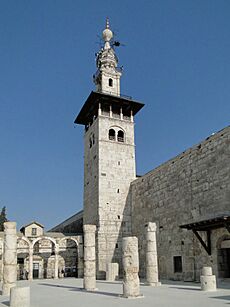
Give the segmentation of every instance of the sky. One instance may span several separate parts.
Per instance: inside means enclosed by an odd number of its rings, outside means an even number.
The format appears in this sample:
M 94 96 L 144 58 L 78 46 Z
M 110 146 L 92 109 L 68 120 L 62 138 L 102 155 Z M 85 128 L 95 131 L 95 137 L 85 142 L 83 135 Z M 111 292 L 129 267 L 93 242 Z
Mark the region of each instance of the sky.
M 109 17 L 111 29 L 115 32 L 115 39 L 123 44 L 115 50 L 121 66 L 125 67 L 121 81 L 121 93 L 146 104 L 136 117 L 135 133 L 137 174 L 142 175 L 230 124 L 230 0 L 142 0 L 92 1 L 64 0 L 27 0 L 13 1 L 1 0 L 0 5 L 0 207 L 6 206 L 8 219 L 17 222 L 18 228 L 34 220 L 44 225 L 47 230 L 79 211 L 83 206 L 83 126 L 74 125 L 74 120 L 91 91 L 95 89 L 92 78 L 96 70 L 95 54 L 100 48 L 100 37 L 105 25 L 105 18 Z

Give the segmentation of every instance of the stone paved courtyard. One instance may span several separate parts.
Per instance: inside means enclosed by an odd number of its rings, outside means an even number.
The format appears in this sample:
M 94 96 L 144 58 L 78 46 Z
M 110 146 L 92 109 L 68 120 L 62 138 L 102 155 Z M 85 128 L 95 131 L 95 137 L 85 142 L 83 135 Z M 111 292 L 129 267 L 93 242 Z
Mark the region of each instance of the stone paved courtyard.
M 192 307 L 196 306 L 201 307 L 213 307 L 230 305 L 230 283 L 220 283 L 217 292 L 203 292 L 199 290 L 200 285 L 195 283 L 168 282 L 163 282 L 161 287 L 155 288 L 141 286 L 141 292 L 144 296 L 143 298 L 135 299 L 128 299 L 120 298 L 119 296 L 122 292 L 122 282 L 115 282 L 97 281 L 97 286 L 98 290 L 94 293 L 90 293 L 82 291 L 82 279 L 67 278 L 69 279 L 49 280 L 36 280 L 31 282 L 25 281 L 19 281 L 17 286 L 23 286 L 30 285 L 31 289 L 31 307 L 89 307 L 106 306 L 110 307 L 117 306 L 140 306 L 145 307 L 146 306 L 167 307 L 173 306 L 182 307 L 180 306 Z M 0 306 L 9 306 L 9 301 L 8 297 L 0 296 Z

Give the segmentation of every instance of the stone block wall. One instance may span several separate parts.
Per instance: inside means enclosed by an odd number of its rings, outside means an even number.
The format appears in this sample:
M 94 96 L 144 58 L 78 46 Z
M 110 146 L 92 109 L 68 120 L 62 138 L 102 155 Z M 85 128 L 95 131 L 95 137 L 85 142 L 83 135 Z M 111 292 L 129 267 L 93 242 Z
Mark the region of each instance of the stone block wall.
M 195 280 L 199 279 L 200 269 L 203 265 L 213 266 L 214 274 L 218 274 L 217 244 L 224 237 L 230 237 L 228 231 L 224 228 L 212 231 L 212 256 L 208 255 L 191 231 L 179 228 L 180 225 L 198 221 L 217 216 L 225 212 L 230 212 L 230 127 L 227 127 L 204 141 L 179 155 L 138 179 L 132 182 L 130 190 L 130 204 L 132 212 L 132 234 L 139 237 L 140 269 L 140 274 L 143 278 L 145 274 L 145 255 L 146 243 L 144 233 L 144 225 L 149 222 L 157 222 L 157 242 L 159 266 L 159 272 L 161 278 L 184 280 Z M 204 234 L 202 235 L 205 240 Z

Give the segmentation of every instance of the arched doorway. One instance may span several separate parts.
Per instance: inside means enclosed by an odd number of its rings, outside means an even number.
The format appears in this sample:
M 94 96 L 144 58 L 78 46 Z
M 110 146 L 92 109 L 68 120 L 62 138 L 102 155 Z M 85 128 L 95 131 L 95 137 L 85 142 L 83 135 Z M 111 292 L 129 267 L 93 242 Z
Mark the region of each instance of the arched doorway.
M 64 272 L 64 277 L 78 277 L 78 241 L 74 238 L 68 237 L 70 238 L 62 238 L 59 242 L 59 255 L 63 257 L 65 265 L 62 269 Z
M 32 273 L 33 279 L 42 278 L 55 278 L 55 255 L 56 243 L 52 238 L 48 237 L 42 237 L 35 239 L 33 242 L 33 275 Z M 50 266 L 50 262 L 49 260 L 51 256 L 54 261 L 54 265 Z
M 217 246 L 217 255 L 218 273 L 218 277 L 221 278 L 230 278 L 230 236 L 226 235 L 219 240 Z
M 29 253 L 29 249 L 31 245 L 30 241 L 25 237 L 22 237 L 17 239 L 17 279 L 19 280 L 28 279 L 28 274 L 29 268 L 28 261 Z

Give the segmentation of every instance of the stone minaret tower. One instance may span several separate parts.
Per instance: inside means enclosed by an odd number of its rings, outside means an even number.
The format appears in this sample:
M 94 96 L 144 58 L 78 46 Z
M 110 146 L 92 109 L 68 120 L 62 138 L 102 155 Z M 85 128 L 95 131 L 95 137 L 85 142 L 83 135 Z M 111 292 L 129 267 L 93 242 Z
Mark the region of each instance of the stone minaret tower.
M 106 28 L 103 32 L 104 47 L 97 54 L 96 62 L 97 66 L 97 71 L 93 78 L 96 85 L 96 91 L 91 92 L 76 119 L 75 123 L 85 125 L 84 144 L 84 209 L 83 224 L 95 224 L 97 227 L 96 248 L 97 252 L 97 278 L 105 278 L 106 264 L 112 262 L 118 262 L 121 267 L 121 238 L 131 234 L 131 209 L 128 205 L 129 190 L 130 184 L 136 177 L 134 133 L 134 116 L 143 106 L 143 104 L 133 100 L 129 97 L 123 97 L 120 93 L 120 85 L 121 69 L 117 68 L 118 60 L 111 44 L 113 33 L 110 29 L 108 19 L 106 23 Z

